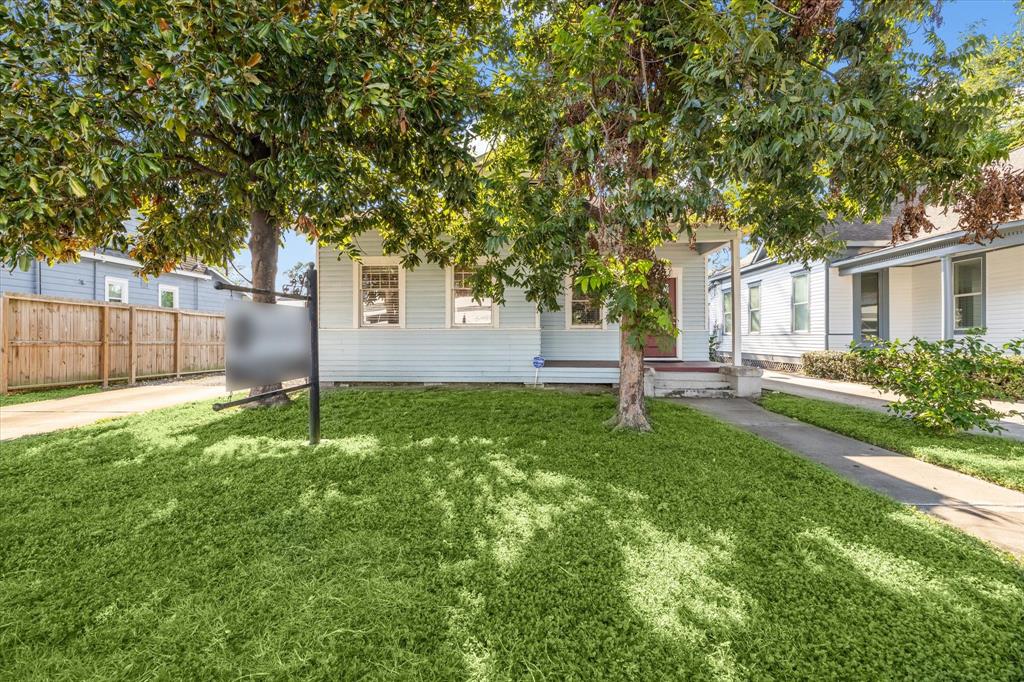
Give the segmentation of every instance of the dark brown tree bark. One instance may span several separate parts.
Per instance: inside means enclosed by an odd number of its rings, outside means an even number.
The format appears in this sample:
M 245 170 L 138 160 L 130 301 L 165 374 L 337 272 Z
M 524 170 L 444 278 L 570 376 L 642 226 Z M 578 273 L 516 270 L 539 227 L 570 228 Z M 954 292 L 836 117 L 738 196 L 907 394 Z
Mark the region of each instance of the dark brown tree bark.
M 648 417 L 644 397 L 645 390 L 644 377 L 643 346 L 637 348 L 630 343 L 630 331 L 628 321 L 623 319 L 621 324 L 620 339 L 620 372 L 617 414 L 607 422 L 616 429 L 628 429 L 640 431 L 652 431 Z
M 250 231 L 249 248 L 251 256 L 252 287 L 258 289 L 274 290 L 277 270 L 280 230 L 273 217 L 263 210 L 253 210 L 250 219 Z M 291 401 L 286 394 L 280 394 L 247 404 L 251 407 L 287 404 Z M 251 396 L 282 388 L 281 382 L 270 385 L 253 387 L 250 391 Z M 276 303 L 276 297 L 272 294 L 254 294 L 253 298 L 256 303 Z

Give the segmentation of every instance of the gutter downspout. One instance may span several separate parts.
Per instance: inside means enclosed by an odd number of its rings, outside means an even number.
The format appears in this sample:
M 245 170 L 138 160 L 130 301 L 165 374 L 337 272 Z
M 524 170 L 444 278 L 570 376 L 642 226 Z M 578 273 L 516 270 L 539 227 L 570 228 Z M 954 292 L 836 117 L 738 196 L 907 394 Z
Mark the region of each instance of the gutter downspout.
M 36 267 L 36 289 L 35 293 L 38 295 L 42 295 L 42 263 L 39 259 L 35 261 Z

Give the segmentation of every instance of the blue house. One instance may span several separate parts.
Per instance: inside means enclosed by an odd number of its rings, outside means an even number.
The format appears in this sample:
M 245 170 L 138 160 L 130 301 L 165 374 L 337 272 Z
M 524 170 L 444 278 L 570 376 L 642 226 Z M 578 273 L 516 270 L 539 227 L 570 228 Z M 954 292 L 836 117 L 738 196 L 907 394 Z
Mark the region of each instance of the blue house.
M 60 263 L 50 266 L 40 261 L 33 262 L 27 270 L 0 268 L 0 292 L 30 294 L 121 303 L 135 305 L 223 313 L 228 298 L 242 298 L 241 293 L 216 290 L 213 285 L 218 281 L 229 282 L 224 275 L 198 261 L 188 259 L 171 272 L 143 280 L 137 273 L 140 264 L 123 253 L 105 249 L 81 252 L 78 263 Z

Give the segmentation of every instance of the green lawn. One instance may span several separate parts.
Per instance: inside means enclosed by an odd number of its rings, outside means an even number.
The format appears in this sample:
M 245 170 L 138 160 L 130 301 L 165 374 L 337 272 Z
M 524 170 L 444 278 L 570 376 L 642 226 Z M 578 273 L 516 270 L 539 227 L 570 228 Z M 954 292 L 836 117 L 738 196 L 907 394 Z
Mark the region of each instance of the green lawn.
M 1024 672 L 1024 566 L 977 541 L 859 487 L 764 441 L 683 407 L 658 401 L 653 406 L 655 434 L 612 433 L 600 425 L 613 409 L 613 397 L 526 390 L 350 390 L 327 394 L 323 408 L 324 444 L 307 448 L 305 399 L 285 408 L 213 413 L 205 402 L 2 445 L 0 476 L 0 678 L 123 679 L 373 678 L 458 679 L 914 679 L 1020 680 Z
M 0 395 L 0 408 L 37 401 L 66 398 L 98 392 L 103 390 L 99 385 L 67 387 Z
M 827 401 L 804 398 L 782 393 L 769 393 L 762 398 L 761 403 L 766 409 L 897 452 L 981 478 L 1024 492 L 1024 442 L 1007 438 L 969 434 L 950 436 L 937 435 L 904 419 L 891 415 Z

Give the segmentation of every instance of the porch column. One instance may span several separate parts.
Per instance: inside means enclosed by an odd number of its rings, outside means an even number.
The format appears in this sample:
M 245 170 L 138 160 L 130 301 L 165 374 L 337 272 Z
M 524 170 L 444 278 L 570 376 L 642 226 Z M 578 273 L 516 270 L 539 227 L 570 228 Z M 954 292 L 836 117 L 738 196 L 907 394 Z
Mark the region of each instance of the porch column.
M 740 263 L 740 236 L 737 232 L 730 245 L 731 253 L 731 277 L 732 299 L 732 357 L 734 366 L 742 366 L 741 315 L 741 303 L 742 297 Z
M 941 339 L 950 339 L 954 336 L 953 331 L 954 327 L 953 316 L 953 282 L 951 257 L 947 255 L 940 258 L 941 334 Z

